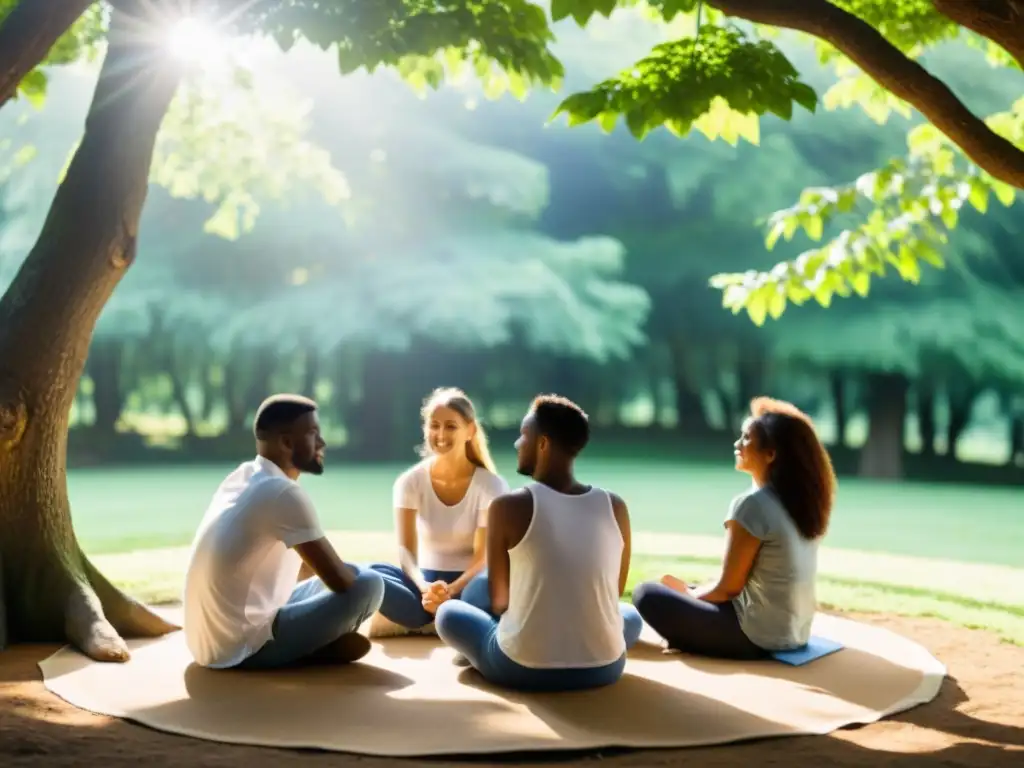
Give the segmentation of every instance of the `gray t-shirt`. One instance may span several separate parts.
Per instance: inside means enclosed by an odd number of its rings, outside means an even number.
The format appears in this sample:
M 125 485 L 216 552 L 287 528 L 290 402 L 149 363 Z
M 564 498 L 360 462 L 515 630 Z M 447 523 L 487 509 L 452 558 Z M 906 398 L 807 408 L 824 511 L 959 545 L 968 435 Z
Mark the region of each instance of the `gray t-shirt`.
M 784 650 L 800 647 L 808 642 L 812 623 L 817 607 L 815 584 L 817 569 L 818 540 L 805 540 L 775 494 L 766 488 L 755 488 L 733 500 L 728 519 L 734 521 L 763 542 L 750 573 L 747 584 L 733 603 L 743 631 L 753 643 L 767 650 Z

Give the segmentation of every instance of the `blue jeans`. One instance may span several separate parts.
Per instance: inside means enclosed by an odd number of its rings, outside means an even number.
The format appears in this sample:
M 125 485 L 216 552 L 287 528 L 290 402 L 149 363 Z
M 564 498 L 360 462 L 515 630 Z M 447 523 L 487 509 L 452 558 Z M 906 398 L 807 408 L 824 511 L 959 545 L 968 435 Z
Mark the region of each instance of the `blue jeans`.
M 520 665 L 506 656 L 499 646 L 497 637 L 498 619 L 486 612 L 464 601 L 448 601 L 440 606 L 437 612 L 435 626 L 442 641 L 464 655 L 489 683 L 511 689 L 556 692 L 600 687 L 612 684 L 622 676 L 626 662 L 626 654 L 608 665 L 586 668 L 531 668 Z M 620 609 L 624 622 L 624 633 L 627 650 L 638 641 L 644 622 L 632 604 L 620 603 Z
M 336 593 L 327 588 L 319 578 L 312 577 L 297 585 L 289 600 L 278 612 L 273 624 L 273 637 L 254 654 L 239 664 L 242 669 L 269 669 L 292 665 L 334 642 L 342 636 L 357 631 L 361 624 L 378 610 L 384 595 L 384 582 L 379 574 L 368 571 L 359 571 L 353 584 L 344 593 Z
M 422 594 L 411 578 L 400 566 L 384 563 L 369 565 L 369 570 L 379 573 L 384 579 L 384 598 L 379 610 L 384 617 L 398 625 L 410 629 L 419 629 L 433 622 L 436 618 L 422 607 Z M 483 571 L 470 581 L 457 598 L 490 612 L 490 599 L 486 571 Z M 429 582 L 440 581 L 451 583 L 463 574 L 458 571 L 440 571 L 428 569 L 422 569 L 423 578 Z

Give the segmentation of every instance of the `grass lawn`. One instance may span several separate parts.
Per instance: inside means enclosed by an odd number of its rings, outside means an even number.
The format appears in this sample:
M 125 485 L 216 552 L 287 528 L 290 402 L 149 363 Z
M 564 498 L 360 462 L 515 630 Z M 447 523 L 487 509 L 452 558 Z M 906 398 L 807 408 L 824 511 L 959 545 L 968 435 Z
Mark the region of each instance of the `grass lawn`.
M 940 617 L 964 626 L 989 628 L 1009 641 L 1024 645 L 1024 539 L 1023 504 L 1019 490 L 902 483 L 888 484 L 842 479 L 833 522 L 821 555 L 820 599 L 825 607 Z M 85 548 L 117 583 L 142 599 L 157 602 L 178 600 L 188 544 L 211 494 L 231 466 L 179 467 L 74 470 L 69 480 L 75 527 Z M 713 577 L 720 562 L 722 519 L 729 501 L 748 481 L 729 467 L 712 468 L 652 459 L 630 462 L 594 459 L 581 463 L 580 476 L 623 494 L 631 508 L 636 541 L 632 583 L 657 578 L 666 571 L 697 580 Z M 392 558 L 390 485 L 403 465 L 332 466 L 323 477 L 304 480 L 344 558 L 359 562 Z M 498 456 L 500 469 L 513 486 L 522 485 L 511 456 Z
M 1018 489 L 901 483 L 887 484 L 843 478 L 827 543 L 832 548 L 992 565 L 1021 566 L 1024 549 L 1024 502 Z M 68 473 L 75 528 L 87 552 L 94 554 L 188 545 L 212 493 L 232 466 L 176 467 L 119 469 L 80 469 Z M 744 489 L 748 481 L 725 461 L 721 468 L 651 459 L 636 461 L 596 459 L 579 462 L 583 479 L 603 485 L 622 495 L 630 506 L 635 530 L 719 537 L 729 499 Z M 404 465 L 332 465 L 324 476 L 303 481 L 316 502 L 325 526 L 335 530 L 383 531 L 392 529 L 391 484 Z M 522 485 L 523 479 L 515 475 L 512 456 L 498 456 L 499 468 L 513 486 Z

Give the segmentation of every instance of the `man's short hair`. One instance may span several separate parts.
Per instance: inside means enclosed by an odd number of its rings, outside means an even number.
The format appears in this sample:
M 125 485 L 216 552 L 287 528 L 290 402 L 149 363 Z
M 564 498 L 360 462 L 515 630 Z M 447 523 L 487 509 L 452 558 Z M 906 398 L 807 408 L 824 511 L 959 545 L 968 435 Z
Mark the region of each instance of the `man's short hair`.
M 547 437 L 563 451 L 574 457 L 580 453 L 589 441 L 590 433 L 588 416 L 579 406 L 567 398 L 556 395 L 540 395 L 534 399 L 531 409 L 539 432 Z
M 288 394 L 276 394 L 265 399 L 260 405 L 254 418 L 253 431 L 257 439 L 266 439 L 291 427 L 298 418 L 310 412 L 318 410 L 316 402 L 300 395 Z

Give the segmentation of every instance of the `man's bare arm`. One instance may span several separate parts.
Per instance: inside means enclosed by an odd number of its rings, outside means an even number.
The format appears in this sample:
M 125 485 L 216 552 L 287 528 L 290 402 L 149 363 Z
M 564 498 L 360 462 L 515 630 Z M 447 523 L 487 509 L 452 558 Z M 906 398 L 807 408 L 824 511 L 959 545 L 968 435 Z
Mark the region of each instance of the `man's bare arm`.
M 623 539 L 623 547 L 620 564 L 619 577 L 619 591 L 620 597 L 625 593 L 631 562 L 631 523 L 628 508 L 624 500 L 615 494 L 610 494 L 614 514 Z
M 331 591 L 339 593 L 347 591 L 354 581 L 356 575 L 354 570 L 345 564 L 338 554 L 328 538 L 325 536 L 318 539 L 295 546 L 295 550 L 300 556 L 305 564 Z
M 510 567 L 509 550 L 515 547 L 522 539 L 529 527 L 533 511 L 533 498 L 527 489 L 520 489 L 495 498 L 490 505 L 487 533 L 487 564 L 492 614 L 499 616 L 507 610 L 510 597 Z
M 489 595 L 491 603 L 491 611 L 493 615 L 500 616 L 507 610 L 509 597 L 510 566 L 507 542 L 507 529 L 508 503 L 506 495 L 493 499 L 490 506 L 488 526 L 486 530 L 486 560 L 488 572 Z

